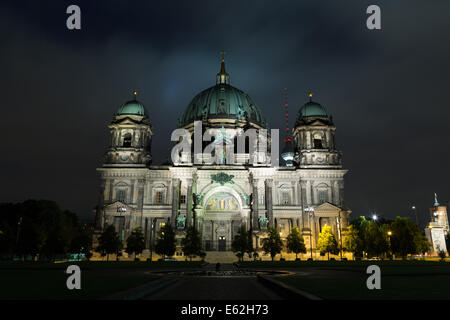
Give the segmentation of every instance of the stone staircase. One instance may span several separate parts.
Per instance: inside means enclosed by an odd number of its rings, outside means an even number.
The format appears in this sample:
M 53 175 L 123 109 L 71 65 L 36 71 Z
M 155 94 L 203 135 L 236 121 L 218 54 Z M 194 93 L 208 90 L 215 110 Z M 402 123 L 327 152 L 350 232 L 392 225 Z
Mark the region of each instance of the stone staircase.
M 207 251 L 205 261 L 209 263 L 218 263 L 216 262 L 223 263 L 231 263 L 236 262 L 239 260 L 238 259 L 234 253 L 230 251 Z

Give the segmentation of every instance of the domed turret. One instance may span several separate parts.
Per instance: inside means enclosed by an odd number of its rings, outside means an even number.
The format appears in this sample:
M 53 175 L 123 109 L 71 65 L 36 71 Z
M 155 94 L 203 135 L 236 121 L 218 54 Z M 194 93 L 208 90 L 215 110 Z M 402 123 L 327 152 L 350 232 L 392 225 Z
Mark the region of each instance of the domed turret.
M 111 138 L 110 142 L 110 146 L 105 155 L 104 167 L 124 166 L 145 167 L 151 163 L 151 142 L 153 133 L 151 124 L 146 112 L 144 105 L 136 100 L 137 92 L 134 90 L 134 99 L 123 104 L 115 114 L 111 123 L 109 126 Z
M 116 115 L 135 115 L 146 116 L 147 114 L 145 108 L 145 106 L 140 102 L 136 100 L 137 93 L 138 92 L 134 91 L 134 99 L 127 102 L 122 105 L 119 109 Z
M 300 109 L 298 113 L 297 120 L 298 120 L 303 117 L 328 117 L 328 115 L 324 107 L 320 104 L 316 102 L 312 101 L 312 93 L 309 94 L 310 100 L 310 101 L 303 105 Z
M 295 154 L 294 158 L 296 163 L 302 168 L 341 168 L 342 161 L 340 152 L 336 149 L 335 142 L 335 127 L 331 116 L 329 116 L 324 107 L 316 102 L 312 101 L 312 92 L 309 96 L 310 101 L 303 105 L 299 110 L 293 133 L 295 145 Z

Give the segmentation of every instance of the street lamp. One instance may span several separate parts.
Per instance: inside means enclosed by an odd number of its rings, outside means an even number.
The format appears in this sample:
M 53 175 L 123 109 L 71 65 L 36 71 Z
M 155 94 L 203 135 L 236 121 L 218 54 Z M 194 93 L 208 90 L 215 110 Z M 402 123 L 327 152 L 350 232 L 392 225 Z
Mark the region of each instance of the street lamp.
M 340 244 L 340 257 L 342 262 L 343 256 L 342 252 L 343 250 L 342 239 L 342 235 L 341 218 L 341 210 L 339 210 L 338 221 L 338 228 Z
M 372 217 L 373 220 L 376 221 L 378 217 L 377 216 L 375 213 Z
M 389 250 L 391 254 L 391 259 L 392 259 L 391 244 L 391 240 L 390 240 L 392 233 L 390 230 L 387 232 L 388 236 L 388 240 Z

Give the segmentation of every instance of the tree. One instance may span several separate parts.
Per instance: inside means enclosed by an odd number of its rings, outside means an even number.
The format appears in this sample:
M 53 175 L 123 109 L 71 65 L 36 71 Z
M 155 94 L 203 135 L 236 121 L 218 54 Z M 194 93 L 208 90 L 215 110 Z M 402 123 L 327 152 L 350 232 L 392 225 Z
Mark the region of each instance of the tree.
M 173 256 L 176 250 L 176 244 L 175 233 L 171 225 L 169 224 L 165 224 L 159 231 L 158 233 L 158 237 L 156 241 L 155 250 L 156 253 L 164 257 L 165 259 L 165 256 Z
M 56 255 L 64 255 L 68 250 L 68 245 L 63 235 L 63 231 L 61 227 L 55 226 L 47 235 L 46 239 L 43 246 L 42 245 L 41 253 L 46 256 L 49 260 L 53 261 Z
M 405 259 L 408 254 L 412 254 L 416 252 L 416 246 L 414 242 L 415 232 L 416 234 L 417 230 L 415 226 L 409 218 L 397 217 L 391 224 L 392 235 L 391 238 L 391 248 L 393 253 L 400 256 Z
M 370 258 L 375 256 L 379 257 L 386 253 L 389 247 L 388 242 L 386 238 L 383 234 L 380 228 L 376 222 L 370 222 L 364 233 L 365 245 L 365 250 Z
M 45 243 L 47 236 L 45 230 L 28 218 L 24 218 L 21 226 L 20 233 L 18 233 L 17 241 L 17 245 L 15 251 L 18 254 L 24 256 L 30 254 L 33 258 L 40 253 L 42 248 Z
M 306 249 L 303 237 L 300 233 L 298 227 L 294 227 L 296 228 L 292 228 L 291 233 L 288 235 L 287 240 L 287 247 L 288 249 L 296 254 L 296 261 L 298 258 L 298 254 L 301 253 L 306 253 Z
M 246 229 L 245 225 L 242 225 L 238 230 L 237 234 L 232 242 L 232 249 L 240 261 L 243 261 L 244 254 L 249 251 L 249 233 Z
M 439 258 L 440 256 L 440 261 L 445 261 L 446 253 L 444 250 L 439 250 L 438 253 Z
M 107 254 L 107 261 L 109 261 L 109 255 L 114 253 L 118 254 L 118 253 L 122 246 L 119 236 L 116 231 L 113 225 L 108 225 L 105 229 L 101 235 L 98 240 L 99 241 L 99 245 L 96 250 L 102 254 L 103 256 Z
M 324 254 L 327 253 L 328 255 L 328 261 L 329 259 L 329 254 L 331 253 L 336 254 L 339 252 L 338 245 L 336 238 L 332 232 L 331 226 L 325 225 L 319 235 L 318 245 L 317 245 L 320 252 Z
M 189 257 L 192 262 L 192 257 L 201 255 L 201 240 L 199 232 L 198 232 L 194 226 L 191 226 L 187 229 L 185 238 L 182 239 L 182 249 L 184 253 L 184 255 Z
M 199 253 L 199 257 L 200 257 L 202 262 L 204 262 L 205 261 L 206 253 L 207 252 L 201 251 Z
M 268 237 L 264 239 L 263 240 L 263 247 L 262 245 L 263 250 L 266 254 L 270 254 L 272 261 L 273 261 L 275 256 L 280 253 L 283 247 L 283 243 L 281 239 L 277 229 L 274 227 L 270 227 L 272 228 L 268 228 Z
M 0 253 L 12 258 L 14 254 L 25 256 L 30 255 L 34 258 L 38 254 L 48 258 L 53 259 L 56 254 L 66 254 L 73 238 L 77 235 L 78 221 L 76 214 L 68 211 L 62 211 L 54 201 L 44 200 L 27 200 L 21 203 L 0 203 L 0 229 L 4 232 L 0 239 Z
M 447 250 L 450 250 L 450 233 L 447 233 L 446 237 L 445 235 L 445 241 Z
M 92 230 L 86 225 L 81 225 L 78 230 L 78 234 L 73 238 L 70 244 L 70 252 L 74 253 L 78 253 L 79 255 L 84 254 L 85 257 L 89 260 L 92 255 L 92 245 L 93 247 Z
M 419 230 L 415 233 L 414 240 L 416 249 L 416 253 L 423 255 L 428 252 L 429 252 L 432 245 L 431 244 L 428 240 L 428 238 Z
M 357 253 L 362 251 L 362 241 L 359 235 L 358 229 L 353 225 L 349 225 L 346 230 L 342 231 L 343 239 L 342 243 L 343 249 L 345 252 L 352 252 L 354 260 Z
M 140 227 L 136 227 L 131 233 L 127 239 L 127 246 L 125 250 L 128 254 L 134 254 L 135 259 L 137 254 L 138 255 L 142 253 L 142 252 L 145 248 L 145 243 L 144 236 Z

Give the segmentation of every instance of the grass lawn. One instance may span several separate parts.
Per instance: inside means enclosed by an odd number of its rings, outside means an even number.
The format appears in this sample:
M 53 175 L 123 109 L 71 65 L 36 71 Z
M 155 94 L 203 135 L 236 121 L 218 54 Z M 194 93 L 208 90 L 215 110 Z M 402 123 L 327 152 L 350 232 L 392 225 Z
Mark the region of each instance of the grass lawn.
M 368 290 L 366 286 L 367 276 L 355 275 L 356 276 L 329 278 L 323 277 L 319 278 L 297 277 L 285 277 L 276 279 L 289 285 L 316 295 L 324 299 L 363 300 L 369 300 L 376 299 L 387 300 L 418 299 L 422 300 L 431 299 L 450 299 L 450 292 L 448 289 L 450 285 L 450 275 L 413 277 L 395 276 L 389 276 L 381 277 L 381 290 Z
M 394 261 L 279 261 L 244 262 L 239 265 L 244 268 L 263 268 L 299 270 L 310 274 L 282 277 L 276 279 L 289 285 L 316 295 L 325 299 L 365 299 L 383 299 L 387 300 L 396 299 L 450 299 L 450 263 L 435 261 L 406 261 L 396 260 Z M 369 276 L 366 272 L 367 266 L 375 264 L 380 266 L 381 276 L 381 290 L 367 290 L 366 281 Z M 322 271 L 314 273 L 314 269 Z
M 0 292 L 0 299 L 4 300 L 43 299 L 61 300 L 70 299 L 97 299 L 113 293 L 136 287 L 156 279 L 151 277 L 139 276 L 135 277 L 131 276 L 126 277 L 114 276 L 104 276 L 82 271 L 81 280 L 81 290 L 68 290 L 66 286 L 67 275 L 61 270 L 45 270 L 32 269 L 28 270 L 1 270 L 0 275 L 0 281 L 1 285 Z
M 0 300 L 11 299 L 56 299 L 60 300 L 71 299 L 98 299 L 114 293 L 135 287 L 157 279 L 157 277 L 140 272 L 141 269 L 164 269 L 193 268 L 201 266 L 201 262 L 160 262 L 108 261 L 53 263 L 25 262 L 0 262 Z M 64 272 L 70 264 L 75 264 L 81 267 L 81 290 L 68 290 L 66 286 L 68 275 Z

